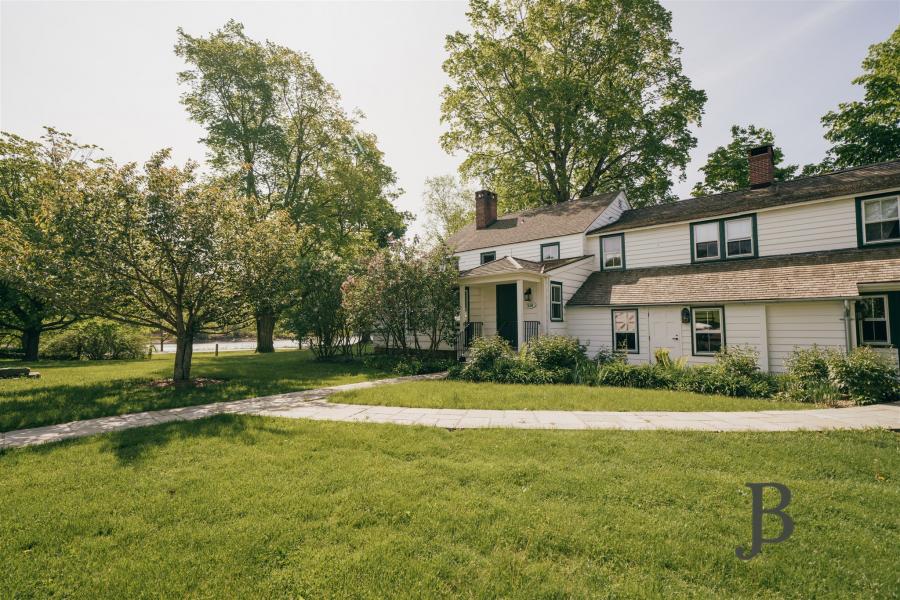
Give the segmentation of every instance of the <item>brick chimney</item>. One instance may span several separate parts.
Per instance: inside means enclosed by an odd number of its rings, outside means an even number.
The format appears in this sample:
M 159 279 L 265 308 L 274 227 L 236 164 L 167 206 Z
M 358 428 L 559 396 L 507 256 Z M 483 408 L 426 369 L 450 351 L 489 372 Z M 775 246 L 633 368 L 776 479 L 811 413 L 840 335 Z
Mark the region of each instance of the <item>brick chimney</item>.
M 484 229 L 497 221 L 497 197 L 496 193 L 486 190 L 480 190 L 475 193 L 475 215 L 476 229 Z
M 773 147 L 770 143 L 750 149 L 748 158 L 749 162 L 749 180 L 751 189 L 763 188 L 771 185 L 774 180 L 774 158 Z

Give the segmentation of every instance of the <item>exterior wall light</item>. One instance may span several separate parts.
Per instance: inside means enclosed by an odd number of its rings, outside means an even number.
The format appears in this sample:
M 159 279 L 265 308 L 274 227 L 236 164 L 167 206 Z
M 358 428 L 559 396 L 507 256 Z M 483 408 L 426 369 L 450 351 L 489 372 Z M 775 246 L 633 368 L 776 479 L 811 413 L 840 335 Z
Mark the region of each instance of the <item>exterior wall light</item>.
M 684 324 L 690 324 L 691 320 L 691 312 L 689 308 L 686 307 L 681 310 L 681 322 Z
M 524 295 L 524 301 L 527 302 L 531 302 L 532 298 L 532 290 L 530 287 L 525 290 Z

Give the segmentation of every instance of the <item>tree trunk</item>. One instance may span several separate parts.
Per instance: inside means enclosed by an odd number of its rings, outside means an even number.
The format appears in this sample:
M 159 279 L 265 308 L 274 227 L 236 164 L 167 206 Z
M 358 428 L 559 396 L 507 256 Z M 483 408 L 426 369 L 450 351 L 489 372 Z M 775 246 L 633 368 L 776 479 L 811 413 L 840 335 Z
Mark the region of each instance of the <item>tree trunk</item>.
M 188 334 L 182 334 L 176 337 L 176 349 L 174 370 L 174 374 L 173 378 L 176 383 L 190 381 L 192 354 L 193 336 Z
M 39 342 L 41 331 L 40 327 L 33 327 L 24 330 L 22 334 L 22 346 L 25 361 L 38 361 L 38 356 Z
M 275 315 L 270 312 L 263 312 L 255 315 L 256 322 L 257 340 L 256 352 L 261 353 L 267 353 L 274 352 L 274 338 Z

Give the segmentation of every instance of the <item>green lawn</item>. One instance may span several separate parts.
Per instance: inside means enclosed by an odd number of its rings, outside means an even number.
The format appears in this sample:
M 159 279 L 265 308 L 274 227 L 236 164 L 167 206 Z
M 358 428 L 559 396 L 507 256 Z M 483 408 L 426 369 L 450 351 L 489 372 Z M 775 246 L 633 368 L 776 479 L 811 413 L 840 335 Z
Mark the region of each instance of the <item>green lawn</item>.
M 333 396 L 331 401 L 357 404 L 436 408 L 558 410 L 637 411 L 733 411 L 817 408 L 811 404 L 779 402 L 770 400 L 726 397 L 664 390 L 648 390 L 629 388 L 550 385 L 513 385 L 485 384 L 451 381 L 424 381 L 346 392 Z
M 298 421 L 245 416 L 222 416 L 201 421 L 173 423 L 46 446 L 0 452 L 0 586 L 5 597 L 501 597 L 766 597 L 895 598 L 900 588 L 900 436 L 886 431 L 810 433 L 589 432 L 472 430 Z M 737 560 L 734 550 L 750 542 L 750 496 L 745 482 L 782 482 L 794 492 L 787 512 L 797 521 L 794 536 L 747 563 Z M 777 534 L 774 516 L 765 534 Z
M 246 398 L 378 378 L 390 375 L 367 368 L 359 361 L 348 363 L 323 363 L 315 361 L 309 351 L 286 350 L 270 354 L 256 354 L 248 352 L 228 352 L 216 357 L 212 354 L 194 354 L 192 376 L 225 380 L 224 384 L 193 389 L 151 388 L 146 382 L 172 376 L 173 355 L 156 355 L 151 360 L 135 361 L 80 361 L 40 362 L 29 366 L 41 372 L 42 376 L 39 380 L 17 379 L 0 380 L 0 432 L 88 418 Z

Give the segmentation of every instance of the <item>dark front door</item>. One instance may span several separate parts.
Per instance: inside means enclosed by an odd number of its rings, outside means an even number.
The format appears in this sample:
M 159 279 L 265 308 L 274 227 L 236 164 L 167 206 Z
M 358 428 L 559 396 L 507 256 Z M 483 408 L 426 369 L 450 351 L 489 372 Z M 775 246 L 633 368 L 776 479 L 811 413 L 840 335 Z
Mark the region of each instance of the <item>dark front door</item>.
M 504 338 L 515 348 L 517 348 L 517 329 L 518 325 L 517 302 L 517 288 L 516 284 L 505 284 L 496 286 L 496 302 L 497 332 L 499 336 Z

